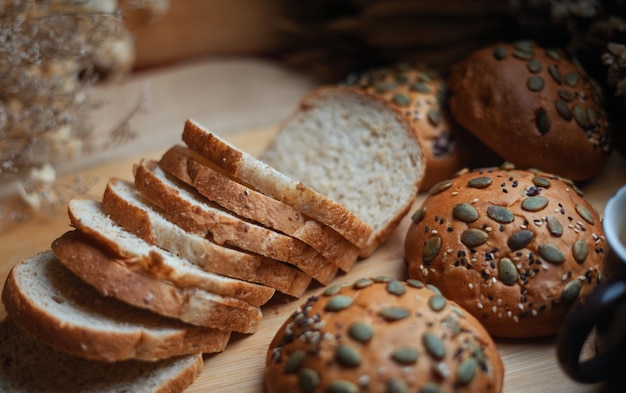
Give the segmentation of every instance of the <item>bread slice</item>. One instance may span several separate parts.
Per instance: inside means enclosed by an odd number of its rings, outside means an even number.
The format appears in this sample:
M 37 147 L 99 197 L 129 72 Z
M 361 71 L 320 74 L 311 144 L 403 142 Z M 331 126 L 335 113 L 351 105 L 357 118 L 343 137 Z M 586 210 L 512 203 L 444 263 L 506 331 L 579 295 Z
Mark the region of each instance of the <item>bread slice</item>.
M 338 269 L 335 265 L 312 248 L 299 240 L 261 226 L 237 216 L 202 197 L 185 189 L 184 185 L 171 179 L 158 167 L 150 163 L 136 165 L 135 174 L 136 186 L 146 198 L 159 207 L 167 218 L 187 231 L 203 236 L 209 236 L 218 243 L 224 243 L 248 251 L 291 264 L 311 276 L 322 284 L 327 284 L 335 276 Z
M 204 365 L 202 355 L 196 354 L 170 358 L 153 362 L 133 360 L 111 363 L 92 361 L 76 357 L 58 351 L 26 334 L 11 319 L 7 318 L 0 323 L 0 360 L 3 365 L 0 369 L 0 391 L 5 392 L 34 393 L 102 393 L 123 392 L 146 393 L 179 393 L 185 391 L 202 372 Z
M 269 165 L 238 149 L 192 120 L 187 120 L 183 132 L 182 139 L 191 148 L 233 177 L 257 190 L 281 201 L 300 211 L 304 214 L 325 224 L 334 229 L 349 241 L 360 248 L 365 247 L 372 232 L 372 228 L 339 202 L 333 200 L 295 178 L 291 177 Z M 306 162 L 319 168 L 320 162 Z M 352 146 L 346 152 L 352 155 Z M 322 177 L 329 177 L 328 173 L 323 173 Z M 288 152 L 299 156 L 298 152 Z
M 100 201 L 73 199 L 68 204 L 68 211 L 72 225 L 94 241 L 102 245 L 118 256 L 120 261 L 132 269 L 142 271 L 157 278 L 168 281 L 181 288 L 199 288 L 218 295 L 232 297 L 243 300 L 254 306 L 259 306 L 267 302 L 274 294 L 275 289 L 245 281 L 230 278 L 205 271 L 190 262 L 156 246 L 151 245 L 118 225 L 102 211 Z
M 210 272 L 262 284 L 273 288 L 283 293 L 297 297 L 301 296 L 307 288 L 311 280 L 310 276 L 291 266 L 272 259 L 221 246 L 205 238 L 188 232 L 168 220 L 148 202 L 144 200 L 134 184 L 120 179 L 111 178 L 106 186 L 101 208 L 118 224 L 147 242 L 158 246 L 184 258 Z
M 257 222 L 265 226 L 284 233 L 300 240 L 309 245 L 344 271 L 349 271 L 358 258 L 359 249 L 349 242 L 330 227 L 307 217 L 299 211 L 278 200 L 256 191 L 228 177 L 213 168 L 211 164 L 189 149 L 181 146 L 174 146 L 163 155 L 159 162 L 160 166 L 178 178 L 192 186 L 205 197 L 226 209 L 238 215 Z
M 396 106 L 385 100 L 356 88 L 336 86 L 319 88 L 303 98 L 298 109 L 280 127 L 278 132 L 260 158 L 269 166 L 291 178 L 296 179 L 344 207 L 373 230 L 361 252 L 361 256 L 370 255 L 392 232 L 407 213 L 415 199 L 425 168 L 421 138 L 414 133 L 409 122 Z M 250 159 L 240 159 L 233 153 L 229 156 L 222 154 L 224 166 L 251 169 Z M 199 134 L 198 127 L 189 125 L 187 134 Z M 194 148 L 204 149 L 204 144 L 198 144 L 201 139 L 193 138 Z M 255 177 L 246 172 L 245 181 Z M 284 187 L 279 181 L 277 187 Z
M 102 296 L 63 266 L 49 249 L 14 265 L 8 276 L 1 296 L 8 314 L 24 331 L 56 349 L 82 358 L 108 362 L 132 359 L 153 361 L 174 356 L 204 352 L 222 352 L 230 339 L 230 331 L 192 326 L 173 319 L 165 318 L 150 312 L 132 307 L 116 300 Z
M 128 268 L 115 256 L 95 244 L 83 234 L 78 231 L 71 231 L 62 235 L 52 243 L 52 249 L 62 263 L 84 281 L 95 288 L 102 295 L 115 298 L 128 304 L 165 316 L 178 319 L 191 324 L 246 333 L 254 333 L 263 317 L 260 308 L 252 306 L 246 302 L 236 298 L 219 296 L 197 288 L 179 288 L 167 282 Z

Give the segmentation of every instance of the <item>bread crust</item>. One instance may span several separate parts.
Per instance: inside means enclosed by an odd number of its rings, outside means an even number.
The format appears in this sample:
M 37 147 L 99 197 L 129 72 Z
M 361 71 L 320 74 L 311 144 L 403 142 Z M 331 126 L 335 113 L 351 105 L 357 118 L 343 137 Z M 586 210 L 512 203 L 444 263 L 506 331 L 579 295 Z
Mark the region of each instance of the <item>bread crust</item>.
M 254 187 L 258 191 L 262 192 L 287 204 L 307 215 L 329 226 L 334 229 L 357 247 L 361 248 L 365 246 L 372 232 L 372 228 L 357 218 L 343 206 L 306 186 L 302 183 L 290 178 L 246 153 L 227 143 L 192 120 L 186 120 L 183 132 L 182 139 L 191 148 L 235 178 Z
M 408 264 L 409 277 L 419 279 L 437 286 L 448 298 L 455 301 L 479 319 L 492 335 L 500 337 L 529 337 L 553 335 L 557 333 L 567 312 L 571 306 L 585 297 L 599 281 L 606 248 L 600 217 L 592 205 L 582 197 L 572 182 L 550 174 L 503 168 L 486 168 L 481 170 L 467 171 L 435 187 L 414 215 L 405 237 L 405 257 Z
M 360 250 L 349 242 L 330 227 L 312 219 L 279 200 L 272 198 L 242 184 L 213 168 L 211 163 L 203 159 L 190 149 L 175 145 L 160 158 L 159 165 L 180 180 L 192 186 L 205 197 L 237 215 L 258 222 L 267 227 L 286 234 L 300 240 L 313 248 L 344 271 L 348 271 L 356 261 Z
M 131 359 L 136 359 L 152 361 L 169 357 L 202 352 L 220 352 L 224 350 L 230 338 L 229 331 L 189 325 L 154 315 L 143 310 L 136 309 L 112 299 L 104 299 L 92 288 L 62 266 L 52 252 L 48 251 L 33 258 L 18 263 L 11 271 L 6 281 L 2 296 L 7 313 L 24 331 L 60 351 L 87 359 L 110 362 Z M 54 295 L 40 290 L 41 298 L 34 298 L 28 294 L 43 283 L 41 276 L 28 276 L 28 264 L 43 263 L 41 268 L 47 275 L 47 281 L 51 283 Z M 113 331 L 99 325 L 96 318 L 120 320 L 119 325 L 127 331 Z M 96 322 L 90 327 L 82 321 L 75 323 L 70 309 L 75 309 L 77 314 L 90 314 Z M 54 308 L 47 306 L 53 302 L 66 302 L 72 306 L 63 307 L 64 313 L 55 313 Z
M 576 181 L 589 179 L 601 171 L 611 148 L 611 140 L 600 88 L 579 66 L 569 61 L 561 51 L 549 50 L 528 42 L 488 46 L 476 51 L 465 60 L 455 65 L 450 73 L 448 85 L 451 91 L 449 105 L 454 118 L 463 126 L 504 159 L 515 164 L 519 168 L 538 168 Z
M 205 238 L 190 233 L 168 221 L 142 199 L 134 184 L 112 177 L 106 186 L 101 208 L 117 223 L 149 243 L 170 251 L 211 272 L 268 286 L 288 295 L 299 297 L 303 294 L 311 281 L 311 277 L 293 266 L 265 257 L 221 246 Z M 175 205 L 167 204 L 169 209 L 174 209 Z
M 213 295 L 197 288 L 179 288 L 169 283 L 127 268 L 120 258 L 100 248 L 78 231 L 72 231 L 64 234 L 52 243 L 52 249 L 64 265 L 83 280 L 97 289 L 102 295 L 115 298 L 136 307 L 146 309 L 161 315 L 181 320 L 190 324 L 246 333 L 256 332 L 262 318 L 261 310 L 239 299 Z
M 203 372 L 204 364 L 201 353 L 150 362 L 133 360 L 108 363 L 87 360 L 60 352 L 28 335 L 8 317 L 0 323 L 0 340 L 3 344 L 0 348 L 0 358 L 5 361 L 4 367 L 0 368 L 0 391 L 7 392 L 33 393 L 37 392 L 58 393 L 65 393 L 78 390 L 99 393 L 118 391 L 161 393 L 181 393 Z
M 312 296 L 293 313 L 282 325 L 271 342 L 266 356 L 265 384 L 269 393 L 282 392 L 330 391 L 334 385 L 348 388 L 340 391 L 370 391 L 374 392 L 397 391 L 415 392 L 432 383 L 441 389 L 432 391 L 477 392 L 500 392 L 503 384 L 504 368 L 495 343 L 478 321 L 452 302 L 444 299 L 435 288 L 428 288 L 414 280 L 409 284 L 386 277 L 372 279 L 360 279 L 351 284 L 329 287 L 317 296 Z M 471 369 L 469 373 L 461 372 L 466 367 Z M 395 391 L 389 387 L 403 387 Z

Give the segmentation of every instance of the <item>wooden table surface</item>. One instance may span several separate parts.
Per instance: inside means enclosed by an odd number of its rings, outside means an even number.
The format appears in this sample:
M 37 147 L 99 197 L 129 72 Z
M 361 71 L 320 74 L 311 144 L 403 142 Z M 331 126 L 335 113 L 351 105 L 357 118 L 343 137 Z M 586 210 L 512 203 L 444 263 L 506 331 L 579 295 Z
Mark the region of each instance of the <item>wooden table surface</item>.
M 300 302 L 277 299 L 263 307 L 264 318 L 258 332 L 250 336 L 235 335 L 224 353 L 205 357 L 205 371 L 186 392 L 190 393 L 211 392 L 263 392 L 263 369 L 266 349 L 278 327 Z M 525 340 L 496 340 L 505 365 L 504 393 L 525 392 L 602 392 L 613 391 L 614 386 L 577 384 L 566 377 L 556 362 L 554 338 Z M 38 217 L 0 233 L 0 278 L 3 282 L 12 266 L 21 259 L 48 248 L 53 240 L 69 229 L 69 220 L 63 208 L 56 213 Z M 101 160 L 90 166 L 78 167 L 67 172 L 65 176 L 70 177 L 78 174 L 95 182 L 89 193 L 89 197 L 99 200 L 108 178 L 112 176 L 132 179 L 132 164 L 143 158 L 158 158 L 173 143 L 179 143 L 184 120 L 191 115 L 183 98 L 177 104 L 177 109 L 169 108 L 168 121 L 180 123 L 175 130 L 168 124 L 166 142 L 143 151 L 133 150 Z M 408 216 L 382 247 L 374 255 L 357 263 L 350 273 L 338 276 L 334 283 L 352 281 L 361 276 L 389 275 L 405 279 L 407 273 L 403 260 L 403 242 L 408 223 Z M 585 197 L 602 213 L 607 200 L 620 187 L 626 183 L 626 161 L 621 157 L 614 155 L 601 175 L 581 187 L 585 193 Z M 250 154 L 259 154 L 274 132 L 274 126 L 232 129 L 223 136 Z M 278 111 L 279 117 L 295 108 L 295 101 L 281 103 L 284 111 Z M 141 129 L 155 123 L 154 119 L 137 122 L 134 127 Z M 322 288 L 313 285 L 304 297 L 320 292 Z M 177 70 L 176 78 L 186 78 L 186 70 Z M 217 133 L 221 133 L 205 119 L 200 119 Z M 157 75 L 153 75 L 148 78 L 162 78 L 166 70 Z M 306 90 L 307 82 L 300 81 L 302 92 Z M 419 194 L 416 206 L 420 204 L 425 195 Z M 152 109 L 155 117 L 159 116 L 159 107 Z M 0 318 L 5 316 L 4 308 L 0 308 Z M 152 128 L 149 133 L 158 133 L 158 128 Z M 297 95 L 299 91 L 292 91 L 291 95 Z

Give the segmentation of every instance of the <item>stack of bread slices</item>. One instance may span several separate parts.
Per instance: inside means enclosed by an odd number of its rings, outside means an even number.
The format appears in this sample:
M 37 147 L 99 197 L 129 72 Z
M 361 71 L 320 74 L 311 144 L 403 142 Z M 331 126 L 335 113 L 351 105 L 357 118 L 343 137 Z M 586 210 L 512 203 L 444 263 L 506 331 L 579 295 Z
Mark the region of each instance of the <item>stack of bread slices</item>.
M 0 390 L 6 391 L 21 385 L 21 391 L 37 391 L 36 383 L 43 383 L 47 391 L 73 391 L 69 387 L 85 384 L 82 391 L 103 391 L 118 383 L 116 390 L 174 392 L 184 390 L 202 370 L 202 354 L 224 351 L 233 332 L 253 334 L 262 319 L 262 306 L 277 293 L 294 298 L 303 296 L 313 280 L 325 286 L 340 272 L 347 272 L 359 258 L 368 256 L 384 241 L 412 205 L 424 170 L 421 143 L 401 113 L 382 99 L 345 86 L 318 89 L 303 99 L 299 108 L 283 124 L 260 161 L 189 119 L 184 125 L 183 144 L 168 149 L 159 160 L 144 159 L 134 165 L 134 181 L 110 178 L 101 200 L 74 199 L 67 204 L 72 230 L 59 236 L 49 249 L 18 263 L 6 279 L 2 299 L 9 317 L 0 328 L 2 358 L 13 359 L 0 372 Z M 42 373 L 46 378 L 30 378 L 28 372 L 53 363 L 56 371 Z M 81 362 L 98 366 L 85 366 L 88 372 L 78 372 Z M 120 367 L 126 371 L 118 373 L 111 367 Z M 141 388 L 133 383 L 141 376 Z M 34 355 L 40 346 L 43 356 Z

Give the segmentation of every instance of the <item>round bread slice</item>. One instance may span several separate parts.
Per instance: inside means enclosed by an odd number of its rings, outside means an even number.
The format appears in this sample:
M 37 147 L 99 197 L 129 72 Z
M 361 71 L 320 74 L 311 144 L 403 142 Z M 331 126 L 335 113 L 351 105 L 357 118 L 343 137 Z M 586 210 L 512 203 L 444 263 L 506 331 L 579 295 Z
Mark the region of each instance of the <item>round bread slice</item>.
M 51 251 L 44 251 L 15 265 L 7 278 L 2 295 L 2 299 L 8 314 L 14 322 L 30 335 L 60 351 L 82 358 L 110 362 L 129 359 L 156 360 L 180 355 L 207 352 L 222 352 L 230 339 L 229 331 L 193 326 L 127 305 L 114 299 L 103 297 L 62 265 Z M 9 344 L 3 341 L 2 348 Z
M 64 234 L 52 243 L 52 249 L 62 264 L 104 296 L 112 297 L 130 305 L 168 317 L 175 318 L 190 324 L 246 333 L 255 333 L 262 319 L 261 309 L 239 299 L 221 296 L 196 288 L 179 288 L 167 282 L 130 269 L 115 256 L 96 245 L 83 234 L 78 231 L 71 231 Z
M 134 270 L 139 270 L 156 278 L 168 281 L 181 288 L 199 288 L 218 295 L 236 298 L 245 301 L 254 306 L 259 306 L 265 303 L 274 295 L 275 289 L 264 286 L 212 273 L 204 270 L 185 259 L 180 258 L 165 250 L 149 244 L 117 224 L 107 215 L 103 212 L 99 201 L 74 199 L 68 203 L 68 211 L 72 225 L 95 242 L 102 245 L 118 256 L 118 260 Z
M 325 87 L 315 90 L 303 98 L 298 109 L 281 125 L 277 134 L 261 157 L 266 164 L 318 192 L 347 209 L 372 230 L 359 255 L 365 257 L 370 255 L 391 233 L 407 213 L 414 201 L 424 174 L 425 166 L 421 137 L 415 133 L 405 116 L 393 105 L 386 100 L 356 88 L 344 87 Z M 301 209 L 306 208 L 309 202 L 302 200 Z
M 359 248 L 363 247 L 367 244 L 373 228 L 358 217 L 339 201 L 334 200 L 306 184 L 304 179 L 293 177 L 257 159 L 245 152 L 238 149 L 201 126 L 192 120 L 186 120 L 182 138 L 189 147 L 222 169 L 229 175 L 261 192 L 271 196 L 289 205 L 307 215 L 331 227 Z M 304 158 L 304 155 L 290 150 L 289 154 Z M 306 160 L 306 164 L 312 164 Z
M 448 84 L 451 92 L 449 104 L 454 119 L 505 160 L 521 168 L 535 167 L 576 181 L 590 179 L 601 171 L 611 150 L 611 138 L 601 89 L 577 63 L 569 60 L 563 51 L 542 47 L 530 41 L 519 41 L 488 46 L 475 51 L 464 60 L 454 66 L 449 75 Z
M 559 331 L 565 316 L 573 304 L 586 296 L 600 279 L 606 246 L 600 217 L 592 205 L 582 197 L 582 193 L 572 182 L 556 176 L 535 171 L 518 170 L 508 167 L 490 168 L 462 172 L 456 177 L 436 185 L 418 210 L 414 213 L 405 238 L 405 257 L 408 264 L 409 277 L 422 280 L 438 287 L 446 297 L 455 301 L 478 319 L 494 337 L 528 337 L 554 335 Z
M 412 280 L 405 283 L 386 277 L 373 279 L 362 278 L 349 285 L 327 287 L 319 296 L 312 296 L 291 315 L 278 330 L 268 349 L 265 372 L 265 384 L 269 393 L 290 392 L 418 392 L 499 393 L 503 389 L 504 367 L 495 343 L 478 320 L 451 301 L 446 300 L 434 286 L 427 287 L 420 281 Z
M 0 391 L 5 392 L 36 393 L 100 393 L 123 392 L 148 393 L 182 393 L 201 373 L 204 366 L 202 355 L 198 353 L 151 362 L 132 360 L 108 363 L 87 360 L 60 352 L 26 334 L 8 317 L 0 323 L 0 357 L 4 365 L 0 369 Z
M 210 163 L 200 157 L 191 150 L 180 146 L 174 146 L 163 155 L 158 165 L 182 181 L 187 183 L 197 189 L 203 196 L 236 214 L 293 237 L 309 245 L 344 271 L 348 271 L 356 261 L 360 250 L 331 228 L 306 216 L 299 211 L 286 204 L 235 181 L 212 167 Z
M 230 277 L 261 284 L 275 289 L 283 293 L 297 297 L 302 295 L 311 281 L 311 277 L 294 267 L 276 260 L 244 252 L 217 244 L 204 237 L 188 232 L 168 220 L 145 201 L 133 183 L 111 177 L 106 187 L 102 202 L 103 212 L 109 215 L 116 223 L 149 243 L 169 251 L 201 267 L 205 270 Z

